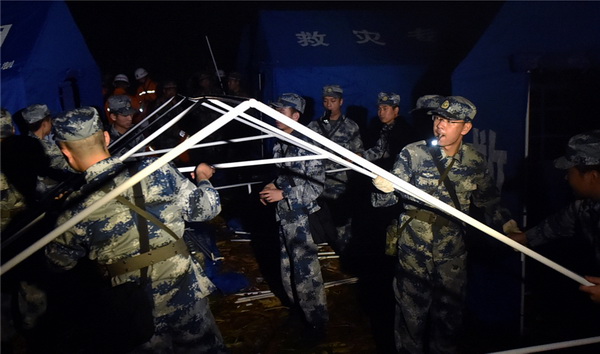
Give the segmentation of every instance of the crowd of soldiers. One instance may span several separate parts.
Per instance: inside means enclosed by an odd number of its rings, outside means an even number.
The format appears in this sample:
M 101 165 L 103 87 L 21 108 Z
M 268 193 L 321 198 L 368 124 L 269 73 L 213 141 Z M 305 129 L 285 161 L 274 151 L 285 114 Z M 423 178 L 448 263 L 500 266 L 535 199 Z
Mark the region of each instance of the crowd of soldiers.
M 206 297 L 215 289 L 196 259 L 191 256 L 182 240 L 186 223 L 208 221 L 221 212 L 220 195 L 210 182 L 215 170 L 209 163 L 199 163 L 189 179 L 170 163 L 160 167 L 84 217 L 47 244 L 38 260 L 51 272 L 76 269 L 83 260 L 91 260 L 113 287 L 128 283 L 140 283 L 152 304 L 154 331 L 131 350 L 135 352 L 179 352 L 219 353 L 227 351 Z M 466 214 L 473 205 L 482 209 L 489 225 L 520 242 L 535 245 L 556 237 L 551 231 L 560 228 L 563 236 L 583 226 L 595 246 L 600 267 L 599 233 L 600 131 L 588 132 L 572 138 L 567 155 L 557 162 L 557 168 L 569 169 L 569 182 L 586 202 L 571 207 L 561 220 L 572 220 L 568 225 L 551 223 L 523 234 L 501 201 L 501 197 L 483 155 L 463 140 L 473 127 L 477 109 L 471 101 L 461 96 L 427 95 L 419 98 L 411 114 L 433 120 L 429 134 L 417 131 L 400 116 L 400 96 L 392 92 L 380 92 L 375 100 L 381 125 L 377 141 L 369 149 L 364 146 L 358 124 L 343 113 L 344 89 L 338 85 L 325 85 L 322 92 L 324 114 L 307 127 Z M 371 237 L 386 240 L 385 247 L 393 257 L 395 270 L 389 284 L 395 298 L 394 349 L 402 353 L 459 353 L 467 281 L 466 266 L 465 223 L 429 206 L 408 195 L 396 193 L 394 183 L 378 176 L 363 193 L 368 194 L 373 214 Z M 125 163 L 106 148 L 135 124 L 131 116 L 137 111 L 135 99 L 122 93 L 108 97 L 105 108 L 111 125 L 106 129 L 96 108 L 82 107 L 52 116 L 44 104 L 28 106 L 22 114 L 29 128 L 29 136 L 15 134 L 11 113 L 3 109 L 1 121 L 2 143 L 2 229 L 9 227 L 10 220 L 41 200 L 43 193 L 58 183 L 74 176 L 84 179 L 79 188 L 61 197 L 64 208 L 56 214 L 56 226 L 67 222 L 156 161 L 153 157 Z M 325 241 L 341 256 L 345 255 L 353 238 L 353 209 L 356 203 L 356 191 L 352 189 L 352 172 L 329 160 L 310 159 L 277 164 L 277 174 L 258 194 L 263 205 L 274 203 L 279 232 L 282 281 L 291 315 L 298 316 L 306 328 L 303 336 L 317 341 L 325 337 L 329 317 L 316 244 Z M 26 278 L 13 281 L 18 294 L 14 301 L 30 306 L 20 307 L 23 328 L 34 328 L 45 307 L 31 300 L 34 295 L 45 296 L 36 283 Z M 307 103 L 297 93 L 284 93 L 271 106 L 298 123 Z M 312 153 L 285 140 L 278 140 L 273 147 L 273 157 L 307 156 Z M 156 88 L 148 82 L 148 72 L 139 68 L 135 75 L 142 85 L 142 98 L 148 98 Z M 580 288 L 599 302 L 599 278 L 587 277 L 591 285 Z M 276 128 L 309 144 L 314 142 L 279 120 Z M 80 344 L 85 352 L 101 350 L 102 346 L 97 342 Z M 24 174 L 19 161 L 30 160 L 35 168 Z M 136 100 L 140 107 L 149 107 L 153 101 Z M 321 232 L 331 226 L 333 232 Z

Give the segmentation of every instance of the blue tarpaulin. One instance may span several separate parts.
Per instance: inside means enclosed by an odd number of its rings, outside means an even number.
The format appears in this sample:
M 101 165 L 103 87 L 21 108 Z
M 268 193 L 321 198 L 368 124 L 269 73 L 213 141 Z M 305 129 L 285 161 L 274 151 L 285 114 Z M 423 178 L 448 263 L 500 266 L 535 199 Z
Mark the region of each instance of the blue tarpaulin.
M 412 97 L 414 88 L 426 70 L 436 47 L 434 29 L 421 26 L 407 18 L 401 18 L 396 14 L 380 11 L 265 11 L 260 14 L 259 26 L 253 58 L 261 76 L 262 101 L 266 102 L 274 100 L 283 92 L 295 92 L 306 98 L 309 118 L 316 118 L 324 112 L 321 103 L 322 86 L 330 84 L 339 84 L 344 90 L 344 110 L 355 112 L 351 117 L 361 125 L 376 116 L 377 94 L 382 91 L 400 93 L 402 110 L 405 114 L 414 104 Z
M 1 105 L 13 114 L 29 105 L 37 103 L 46 104 L 52 112 L 57 112 L 85 105 L 102 106 L 101 79 L 100 71 L 65 3 L 61 1 L 42 1 L 38 2 L 20 1 L 1 1 L 0 34 L 1 42 Z

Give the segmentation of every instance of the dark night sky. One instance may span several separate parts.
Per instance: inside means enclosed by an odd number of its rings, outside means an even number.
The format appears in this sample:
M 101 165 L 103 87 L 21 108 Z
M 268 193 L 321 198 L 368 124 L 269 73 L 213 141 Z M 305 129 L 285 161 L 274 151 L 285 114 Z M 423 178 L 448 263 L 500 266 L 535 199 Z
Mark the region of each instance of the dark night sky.
M 445 31 L 448 47 L 457 48 L 454 52 L 445 53 L 445 65 L 452 67 L 467 53 L 500 7 L 503 2 L 446 1 L 442 2 L 430 1 L 413 2 L 409 1 L 305 1 L 301 2 L 275 1 L 258 2 L 252 1 L 66 1 L 86 41 L 102 72 L 113 76 L 118 73 L 125 73 L 132 79 L 134 69 L 141 66 L 147 69 L 155 79 L 175 78 L 182 84 L 195 72 L 206 69 L 215 71 L 206 39 L 207 35 L 218 67 L 226 71 L 236 70 L 237 54 L 242 33 L 254 29 L 260 10 L 325 10 L 348 9 L 382 10 L 403 13 L 410 12 L 422 17 L 425 25 L 430 12 L 446 13 L 450 16 L 460 16 L 461 21 Z

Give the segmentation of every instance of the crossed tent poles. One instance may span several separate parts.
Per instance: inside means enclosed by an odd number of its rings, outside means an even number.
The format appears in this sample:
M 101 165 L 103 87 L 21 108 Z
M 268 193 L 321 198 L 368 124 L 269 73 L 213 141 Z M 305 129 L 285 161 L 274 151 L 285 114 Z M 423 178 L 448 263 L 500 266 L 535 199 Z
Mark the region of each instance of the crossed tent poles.
M 371 178 L 380 176 L 390 181 L 395 189 L 466 223 L 505 244 L 583 285 L 594 285 L 581 276 L 524 246 L 466 214 L 430 195 L 369 161 L 346 149 L 268 106 L 254 99 L 243 101 L 234 107 L 216 98 L 206 98 L 182 100 L 165 112 L 160 112 L 170 101 L 166 103 L 109 146 L 110 149 L 122 143 L 128 134 L 141 134 L 139 127 L 152 125 L 160 120 L 156 118 L 152 124 L 148 120 L 155 114 L 163 116 L 184 102 L 191 104 L 169 121 L 140 142 L 119 158 L 123 161 L 130 157 L 136 157 L 165 152 L 157 160 L 108 193 L 102 198 L 44 236 L 0 267 L 1 276 L 105 204 L 189 149 L 275 137 L 311 152 L 311 156 L 277 158 L 214 164 L 215 168 L 228 168 L 269 164 L 308 159 L 328 159 Z M 201 105 L 222 115 L 172 149 L 166 149 L 147 153 L 137 152 L 181 119 L 196 105 Z M 264 133 L 257 136 L 200 144 L 206 138 L 234 120 L 254 128 Z M 288 126 L 312 140 L 315 144 L 309 143 L 299 138 L 286 133 L 271 125 L 246 113 L 249 109 L 255 109 Z M 600 342 L 600 336 L 587 339 L 593 343 Z M 194 167 L 184 167 L 179 170 L 185 172 L 193 171 Z

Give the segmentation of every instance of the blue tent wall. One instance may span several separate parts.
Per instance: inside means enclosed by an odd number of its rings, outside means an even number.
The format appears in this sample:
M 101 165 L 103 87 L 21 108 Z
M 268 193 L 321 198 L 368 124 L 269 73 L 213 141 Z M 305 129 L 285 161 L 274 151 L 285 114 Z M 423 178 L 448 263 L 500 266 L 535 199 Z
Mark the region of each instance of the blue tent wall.
M 600 29 L 598 18 L 600 11 L 600 2 L 532 2 L 510 1 L 505 3 L 496 17 L 471 51 L 455 70 L 452 76 L 452 93 L 470 98 L 478 106 L 478 114 L 474 124 L 478 131 L 471 133 L 471 139 L 477 143 L 491 135 L 496 135 L 495 149 L 488 145 L 481 151 L 488 154 L 506 152 L 506 165 L 493 167 L 502 169 L 507 181 L 516 178 L 525 155 L 526 127 L 529 77 L 526 70 L 542 65 L 550 67 L 568 69 L 581 64 L 599 67 Z M 498 330 L 497 323 L 505 323 L 517 329 L 519 321 L 520 267 L 517 253 L 499 259 L 493 267 L 475 267 L 470 285 L 470 309 L 483 324 L 488 324 Z M 521 199 L 516 190 L 502 190 L 504 200 L 520 223 Z
M 314 104 L 311 118 L 319 117 L 323 112 L 321 101 L 322 86 L 329 84 L 338 84 L 344 88 L 344 108 L 353 107 L 363 113 L 363 117 L 351 116 L 360 124 L 376 117 L 376 102 L 378 91 L 389 91 L 397 93 L 402 97 L 401 112 L 406 115 L 413 105 L 412 98 L 413 88 L 425 71 L 435 45 L 406 34 L 413 25 L 406 20 L 403 24 L 396 15 L 384 12 L 370 11 L 263 11 L 260 16 L 257 50 L 254 54 L 257 66 L 262 76 L 262 100 L 266 102 L 274 100 L 283 92 L 296 92 Z M 301 33 L 325 35 L 322 39 L 327 45 L 315 46 L 302 44 Z M 379 38 L 367 43 L 356 43 L 360 40 L 352 31 L 363 31 L 380 34 Z
M 2 75 L 1 90 L 2 106 L 13 113 L 31 104 L 38 103 L 47 104 L 51 111 L 55 112 L 75 108 L 73 97 L 61 97 L 61 86 L 63 94 L 71 92 L 67 87 L 71 79 L 77 84 L 81 105 L 102 106 L 101 81 L 100 71 L 95 62 L 65 3 L 61 1 L 43 2 L 26 2 L 4 1 L 0 4 L 2 8 L 1 25 L 12 25 L 2 45 Z
M 505 172 L 508 179 L 516 174 L 518 166 L 525 155 L 525 136 L 528 96 L 528 68 L 545 62 L 552 66 L 561 66 L 568 69 L 570 65 L 577 65 L 574 61 L 584 55 L 590 65 L 600 66 L 600 25 L 597 19 L 600 9 L 600 2 L 530 2 L 510 1 L 505 4 L 492 23 L 474 48 L 455 70 L 452 76 L 453 92 L 471 98 L 479 109 L 476 127 L 487 130 L 494 130 L 497 134 L 497 148 L 507 151 L 508 158 Z

